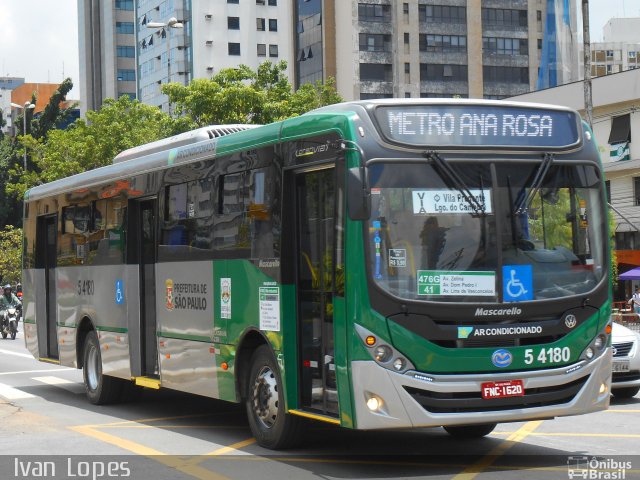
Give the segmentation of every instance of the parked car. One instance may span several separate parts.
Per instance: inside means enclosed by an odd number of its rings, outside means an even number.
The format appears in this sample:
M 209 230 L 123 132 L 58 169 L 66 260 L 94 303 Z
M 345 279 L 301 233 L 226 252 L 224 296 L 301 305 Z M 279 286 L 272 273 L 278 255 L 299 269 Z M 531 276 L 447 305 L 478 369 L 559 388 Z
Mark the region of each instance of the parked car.
M 612 332 L 613 368 L 611 389 L 614 396 L 621 398 L 631 398 L 638 394 L 640 390 L 640 333 L 632 330 L 618 323 L 614 322 Z

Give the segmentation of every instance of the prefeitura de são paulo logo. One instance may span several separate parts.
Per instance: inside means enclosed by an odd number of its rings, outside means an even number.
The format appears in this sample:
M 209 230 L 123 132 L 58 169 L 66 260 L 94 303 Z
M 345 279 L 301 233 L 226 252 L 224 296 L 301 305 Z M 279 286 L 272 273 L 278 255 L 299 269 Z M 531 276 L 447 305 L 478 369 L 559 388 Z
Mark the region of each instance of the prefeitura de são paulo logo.
M 166 295 L 165 299 L 166 299 L 165 305 L 167 310 L 171 311 L 174 309 L 173 296 L 173 286 L 174 284 L 172 279 L 167 279 L 165 282 L 166 291 Z

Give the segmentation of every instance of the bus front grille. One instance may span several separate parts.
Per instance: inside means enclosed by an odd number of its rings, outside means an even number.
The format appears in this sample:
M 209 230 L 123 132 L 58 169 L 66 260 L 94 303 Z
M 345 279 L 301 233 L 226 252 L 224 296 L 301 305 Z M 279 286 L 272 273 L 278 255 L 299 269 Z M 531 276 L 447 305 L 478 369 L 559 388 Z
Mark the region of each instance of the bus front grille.
M 558 405 L 570 402 L 586 382 L 589 376 L 588 375 L 569 383 L 547 387 L 531 388 L 526 389 L 524 396 L 511 397 L 495 399 L 483 399 L 479 391 L 469 392 L 438 392 L 403 386 L 407 393 L 427 411 L 433 413 L 465 413 L 497 411 Z

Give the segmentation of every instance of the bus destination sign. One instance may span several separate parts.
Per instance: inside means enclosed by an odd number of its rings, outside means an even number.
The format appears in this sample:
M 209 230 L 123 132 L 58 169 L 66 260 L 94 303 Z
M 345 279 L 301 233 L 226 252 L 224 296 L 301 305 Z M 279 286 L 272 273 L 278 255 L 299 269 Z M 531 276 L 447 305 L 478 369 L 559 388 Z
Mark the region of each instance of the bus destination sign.
M 579 144 L 579 121 L 575 112 L 532 108 L 528 107 L 485 105 L 462 105 L 436 105 L 380 106 L 374 111 L 382 134 L 391 141 L 404 144 L 436 147 L 445 146 L 462 147 L 466 146 L 480 147 L 551 148 L 565 148 Z

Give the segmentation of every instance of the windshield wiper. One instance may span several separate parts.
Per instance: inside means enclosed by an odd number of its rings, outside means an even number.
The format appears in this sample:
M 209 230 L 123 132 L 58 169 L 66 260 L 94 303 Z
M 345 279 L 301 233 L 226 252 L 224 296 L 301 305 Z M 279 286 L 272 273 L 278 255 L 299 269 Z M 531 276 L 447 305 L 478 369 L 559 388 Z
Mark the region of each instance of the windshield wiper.
M 523 214 L 527 212 L 530 205 L 540 189 L 549 170 L 554 160 L 554 154 L 550 153 L 545 153 L 541 164 L 537 171 L 528 193 L 527 195 L 523 196 L 516 209 L 516 214 Z
M 474 211 L 476 214 L 485 213 L 485 206 L 484 202 L 480 203 L 473 195 L 468 187 L 453 168 L 435 151 L 430 151 L 422 153 L 427 159 L 432 161 L 441 174 L 451 183 L 453 187 L 461 193 L 465 200 Z M 484 196 L 484 188 L 481 186 L 483 194 Z

